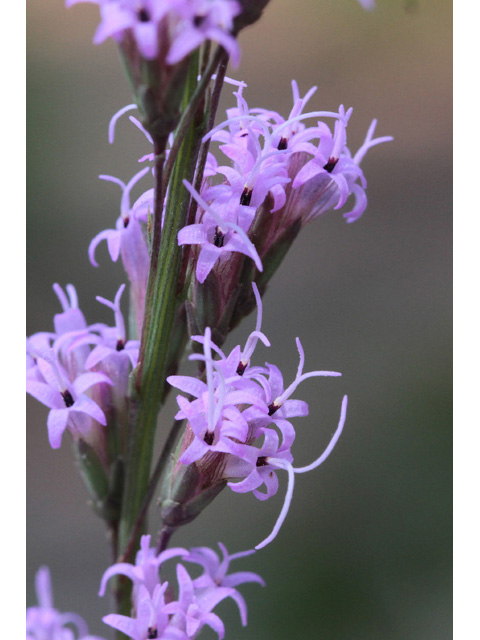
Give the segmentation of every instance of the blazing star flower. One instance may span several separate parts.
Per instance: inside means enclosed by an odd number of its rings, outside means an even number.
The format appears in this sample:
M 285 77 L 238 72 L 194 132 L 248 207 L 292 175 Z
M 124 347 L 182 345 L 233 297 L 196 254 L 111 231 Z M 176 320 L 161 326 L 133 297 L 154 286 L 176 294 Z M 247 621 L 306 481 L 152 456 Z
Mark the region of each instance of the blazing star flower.
M 207 327 L 205 335 L 203 356 L 193 355 L 189 359 L 196 360 L 200 359 L 205 362 L 207 382 L 185 376 L 170 376 L 167 380 L 169 384 L 198 397 L 190 403 L 182 396 L 176 397 L 180 410 L 176 415 L 176 420 L 187 419 L 195 437 L 180 459 L 183 464 L 191 464 L 210 452 L 231 453 L 242 458 L 244 454 L 243 442 L 247 441 L 249 426 L 239 406 L 250 404 L 257 404 L 262 402 L 259 395 L 251 392 L 252 388 L 239 390 L 227 384 L 220 369 L 215 371 L 211 351 L 211 330 Z
M 133 618 L 119 614 L 109 614 L 102 619 L 104 623 L 125 634 L 134 640 L 146 640 L 150 638 L 156 638 L 162 640 L 188 640 L 188 636 L 178 629 L 169 626 L 169 617 L 165 610 L 165 591 L 168 587 L 168 583 L 164 583 L 163 585 L 157 584 L 152 595 L 142 583 L 139 587 L 136 606 L 136 616 Z
M 252 211 L 245 213 L 246 207 L 239 206 L 235 209 L 225 209 L 220 213 L 214 206 L 209 206 L 186 180 L 184 184 L 203 212 L 196 217 L 201 220 L 194 224 L 188 225 L 178 232 L 178 245 L 197 245 L 201 246 L 196 265 L 196 278 L 201 284 L 205 281 L 208 275 L 218 261 L 225 260 L 231 252 L 240 252 L 251 258 L 260 272 L 263 268 L 258 253 L 246 233 L 245 226 L 248 230 L 252 220 Z
M 279 368 L 268 363 L 263 367 L 251 366 L 250 361 L 258 341 L 270 344 L 261 330 L 262 307 L 258 288 L 253 286 L 258 308 L 256 327 L 249 337 L 243 350 L 237 345 L 227 357 L 211 340 L 211 330 L 207 327 L 204 336 L 192 336 L 193 340 L 203 345 L 203 354 L 192 354 L 189 359 L 204 362 L 206 373 L 206 382 L 187 376 L 172 376 L 166 380 L 173 386 L 196 398 L 190 401 L 182 396 L 176 397 L 180 409 L 175 418 L 179 420 L 186 419 L 188 424 L 179 460 L 184 465 L 195 463 L 201 474 L 205 465 L 205 475 L 212 472 L 206 470 L 212 462 L 209 455 L 214 452 L 222 455 L 216 462 L 222 477 L 234 492 L 241 493 L 251 492 L 260 500 L 265 500 L 276 494 L 279 485 L 276 471 L 287 470 L 289 480 L 283 508 L 272 533 L 257 548 L 261 548 L 274 539 L 286 517 L 292 497 L 295 474 L 314 469 L 324 461 L 333 448 L 342 431 L 346 416 L 347 397 L 344 398 L 339 425 L 326 451 L 308 467 L 298 468 L 293 467 L 292 445 L 295 439 L 295 429 L 289 419 L 308 415 L 308 406 L 306 402 L 292 398 L 297 388 L 304 380 L 314 377 L 339 377 L 340 373 L 332 371 L 316 371 L 304 372 L 305 355 L 300 340 L 296 339 L 299 356 L 299 364 L 294 380 L 286 387 Z M 220 358 L 215 360 L 212 351 Z
M 320 197 L 318 203 L 314 204 L 309 208 L 303 203 L 305 213 L 302 218 L 304 223 L 314 219 L 324 211 L 326 205 L 330 208 L 339 209 L 345 204 L 350 194 L 354 194 L 356 201 L 355 207 L 350 211 L 343 214 L 348 222 L 352 222 L 362 215 L 367 203 L 365 193 L 366 181 L 359 165 L 367 150 L 375 145 L 392 140 L 390 136 L 372 139 L 376 124 L 376 119 L 372 123 L 363 144 L 353 159 L 346 145 L 346 126 L 351 114 L 351 108 L 346 113 L 341 105 L 340 110 L 341 118 L 336 122 L 334 136 L 329 132 L 320 139 L 317 149 L 309 143 L 300 144 L 298 150 L 313 154 L 314 158 L 302 166 L 296 175 L 292 185 L 294 190 L 299 188 L 311 182 Z M 311 188 L 309 196 L 314 197 Z M 360 179 L 360 185 L 355 182 Z
M 26 615 L 26 640 L 76 640 L 104 640 L 97 636 L 88 635 L 88 628 L 83 618 L 74 613 L 61 613 L 53 607 L 53 598 L 50 573 L 48 567 L 41 567 L 36 574 L 35 584 L 38 602 L 39 606 L 27 608 Z M 73 625 L 76 630 L 75 634 L 72 628 L 65 625 Z
M 198 593 L 192 580 L 187 571 L 182 564 L 177 564 L 177 577 L 180 591 L 178 601 L 171 602 L 164 607 L 164 613 L 173 614 L 171 625 L 177 627 L 186 632 L 189 638 L 195 637 L 204 625 L 210 626 L 218 635 L 221 640 L 225 634 L 224 624 L 216 614 L 212 613 L 212 609 L 224 599 L 235 595 L 235 589 L 227 587 L 219 587 Z
M 105 593 L 106 585 L 109 579 L 115 575 L 124 575 L 132 580 L 134 587 L 134 602 L 137 602 L 137 596 L 140 587 L 144 587 L 152 598 L 156 588 L 160 584 L 159 573 L 159 569 L 162 563 L 174 557 L 185 556 L 188 554 L 188 550 L 181 548 L 174 548 L 164 551 L 157 555 L 154 548 L 150 547 L 151 535 L 145 535 L 141 537 L 141 546 L 136 557 L 135 565 L 127 563 L 118 563 L 113 565 L 104 572 L 102 579 L 99 594 L 102 597 Z
M 265 587 L 265 582 L 258 574 L 251 572 L 238 572 L 227 575 L 229 567 L 231 561 L 239 558 L 248 556 L 253 554 L 255 550 L 250 550 L 229 555 L 226 548 L 222 543 L 218 543 L 223 556 L 222 561 L 216 552 L 207 547 L 200 547 L 192 548 L 191 552 L 183 560 L 201 565 L 205 572 L 199 577 L 193 580 L 194 588 L 201 593 L 207 593 L 220 587 L 229 587 L 234 589 L 234 593 L 229 596 L 236 602 L 239 609 L 242 625 L 246 627 L 247 621 L 247 609 L 245 600 L 241 594 L 235 589 L 238 585 L 249 582 L 255 582 Z
M 124 319 L 120 306 L 121 297 L 125 289 L 124 283 L 118 290 L 113 303 L 100 296 L 96 297 L 97 301 L 108 307 L 114 312 L 115 326 L 111 327 L 100 323 L 91 326 L 88 332 L 72 342 L 69 349 L 74 349 L 83 344 L 91 344 L 96 345 L 85 360 L 85 369 L 91 369 L 108 359 L 110 364 L 109 368 L 113 370 L 118 369 L 124 369 L 124 364 L 129 362 L 132 368 L 136 367 L 140 344 L 138 340 L 126 340 L 126 332 Z
M 184 58 L 195 49 L 208 40 L 215 41 L 229 53 L 233 65 L 238 66 L 240 59 L 240 51 L 237 41 L 232 35 L 234 18 L 240 13 L 240 7 L 235 0 L 196 0 L 189 2 L 179 3 L 178 8 L 179 19 L 173 32 L 172 43 L 166 59 L 167 64 L 175 64 Z
M 74 438 L 81 437 L 87 441 L 95 439 L 95 422 L 106 425 L 106 418 L 104 413 L 97 403 L 84 393 L 91 387 L 98 384 L 112 384 L 111 380 L 105 374 L 98 372 L 83 373 L 74 379 L 69 379 L 68 374 L 56 356 L 53 349 L 37 358 L 37 366 L 44 380 L 27 379 L 26 390 L 34 397 L 50 409 L 47 420 L 47 426 L 51 448 L 60 448 L 63 433 L 67 427 Z
M 96 248 L 102 240 L 106 240 L 110 256 L 113 262 L 117 261 L 123 245 L 135 256 L 144 252 L 133 245 L 130 247 L 130 242 L 136 242 L 136 235 L 132 239 L 128 231 L 131 226 L 137 219 L 135 207 L 130 207 L 130 192 L 134 185 L 145 175 L 149 172 L 149 168 L 145 167 L 136 174 L 127 184 L 115 177 L 106 175 L 99 175 L 100 179 L 112 182 L 119 185 L 122 189 L 121 209 L 121 214 L 117 221 L 116 230 L 109 230 L 103 231 L 93 238 L 89 246 L 88 252 L 90 260 L 93 266 L 98 267 L 95 257 Z
M 70 7 L 81 2 L 99 4 L 101 20 L 93 39 L 94 44 L 99 44 L 111 37 L 120 43 L 127 34 L 131 34 L 141 56 L 147 60 L 154 60 L 159 56 L 162 47 L 168 47 L 166 62 L 169 66 L 179 62 L 195 49 L 208 40 L 215 41 L 226 49 L 232 58 L 232 63 L 237 67 L 240 59 L 240 49 L 232 34 L 234 26 L 233 20 L 241 12 L 238 3 L 233 0 L 148 0 L 66 0 L 66 6 Z M 168 38 L 163 43 L 160 38 Z
M 117 221 L 115 230 L 109 229 L 101 232 L 94 237 L 89 246 L 88 252 L 90 260 L 93 266 L 97 268 L 98 264 L 95 259 L 95 252 L 98 245 L 102 240 L 106 240 L 111 260 L 116 262 L 120 254 L 131 285 L 131 289 L 136 315 L 138 332 L 140 332 L 143 321 L 143 313 L 150 260 L 147 244 L 143 230 L 139 221 L 139 217 L 144 216 L 151 194 L 150 190 L 147 195 L 141 196 L 131 208 L 130 203 L 130 191 L 137 182 L 150 171 L 148 166 L 140 171 L 126 184 L 114 177 L 101 174 L 100 178 L 117 184 L 122 188 L 122 195 L 120 209 L 121 213 Z
M 353 158 L 346 144 L 346 127 L 353 109 L 345 110 L 342 104 L 337 112 L 321 111 L 303 112 L 316 87 L 311 88 L 302 99 L 297 84 L 293 80 L 292 85 L 294 105 L 287 119 L 275 112 L 264 109 L 250 109 L 244 99 L 242 86 L 234 94 L 237 99 L 237 108 L 227 110 L 228 119 L 211 130 L 204 139 L 211 139 L 220 143 L 220 149 L 234 164 L 234 168 L 219 166 L 217 171 L 227 179 L 226 185 L 237 194 L 243 187 L 242 198 L 247 197 L 257 207 L 262 203 L 268 193 L 273 201 L 270 207 L 270 212 L 277 212 L 276 219 L 272 217 L 269 243 L 265 250 L 275 242 L 275 238 L 298 218 L 304 224 L 314 219 L 327 210 L 342 208 L 351 194 L 355 197 L 354 208 L 343 215 L 349 223 L 361 216 L 367 204 L 365 192 L 366 181 L 359 165 L 367 150 L 376 145 L 393 139 L 389 136 L 373 139 L 376 120 L 373 121 L 363 145 Z M 325 123 L 318 120 L 314 126 L 306 126 L 306 121 L 316 118 L 335 118 L 334 134 Z M 212 187 L 212 193 L 219 193 L 219 186 Z

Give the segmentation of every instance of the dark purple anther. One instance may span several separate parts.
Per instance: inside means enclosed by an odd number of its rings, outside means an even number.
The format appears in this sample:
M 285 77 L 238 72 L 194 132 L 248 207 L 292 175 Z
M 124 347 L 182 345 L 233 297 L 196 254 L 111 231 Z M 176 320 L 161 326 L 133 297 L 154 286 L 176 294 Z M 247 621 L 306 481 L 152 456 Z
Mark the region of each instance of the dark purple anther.
M 240 361 L 239 365 L 238 365 L 236 373 L 241 376 L 243 375 L 246 369 L 247 365 L 247 363 L 245 363 L 242 361 Z
M 65 391 L 61 392 L 62 397 L 67 408 L 73 406 L 74 402 L 74 400 L 69 390 L 67 388 Z
M 280 406 L 276 405 L 275 401 L 269 405 L 268 408 L 268 415 L 271 416 L 279 409 L 281 405 Z
M 146 8 L 142 8 L 138 10 L 137 15 L 139 21 L 145 23 L 145 22 L 149 22 L 151 19 L 150 15 L 147 9 Z M 151 637 L 155 637 L 157 636 L 153 636 Z
M 245 187 L 240 198 L 240 205 L 248 206 L 250 203 L 252 195 L 252 189 Z
M 205 20 L 205 16 L 201 15 L 195 15 L 193 19 L 193 23 L 196 28 L 198 28 L 202 25 Z
M 323 169 L 327 171 L 329 173 L 331 173 L 335 167 L 338 161 L 338 158 L 329 158 L 328 162 L 323 166 Z
M 214 241 L 214 245 L 219 248 L 223 247 L 224 241 L 224 237 L 225 237 L 223 233 L 218 226 L 215 229 Z

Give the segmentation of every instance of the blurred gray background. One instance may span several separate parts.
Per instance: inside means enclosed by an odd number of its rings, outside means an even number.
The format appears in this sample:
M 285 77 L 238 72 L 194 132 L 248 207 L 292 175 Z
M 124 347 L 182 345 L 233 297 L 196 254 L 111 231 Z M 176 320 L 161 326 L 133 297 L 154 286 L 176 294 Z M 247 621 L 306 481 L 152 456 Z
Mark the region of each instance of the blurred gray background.
M 293 377 L 298 362 L 294 338 L 300 335 L 307 354 L 307 367 L 342 370 L 342 379 L 307 381 L 297 395 L 310 402 L 310 417 L 297 422 L 296 464 L 308 464 L 325 446 L 337 421 L 342 394 L 349 393 L 349 414 L 344 433 L 332 456 L 320 469 L 297 478 L 293 505 L 277 541 L 254 557 L 237 563 L 237 570 L 257 570 L 269 584 L 266 590 L 254 584 L 243 587 L 249 609 L 249 627 L 242 629 L 233 602 L 222 603 L 228 639 L 383 640 L 442 640 L 451 637 L 451 168 L 451 3 L 431 0 L 379 0 L 376 12 L 366 14 L 354 0 L 272 0 L 262 20 L 241 35 L 242 64 L 229 73 L 248 82 L 248 104 L 272 108 L 286 115 L 291 107 L 290 80 L 297 78 L 302 94 L 315 83 L 319 87 L 310 108 L 335 110 L 341 102 L 355 109 L 348 128 L 349 146 L 356 151 L 373 116 L 379 119 L 377 135 L 394 135 L 395 141 L 372 150 L 362 165 L 368 180 L 369 208 L 361 220 L 348 226 L 335 211 L 316 221 L 301 234 L 265 295 L 264 328 L 273 345 L 269 351 L 258 349 L 258 356 L 284 367 L 287 380 Z M 107 124 L 112 114 L 131 100 L 114 45 L 92 46 L 91 41 L 98 19 L 97 7 L 85 3 L 67 11 L 60 0 L 29 2 L 28 31 L 28 333 L 50 329 L 58 306 L 51 283 L 75 283 L 88 321 L 111 320 L 94 298 L 97 294 L 111 299 L 124 277 L 121 265 L 112 265 L 103 246 L 98 250 L 99 270 L 89 264 L 86 251 L 92 236 L 115 223 L 121 190 L 96 178 L 102 172 L 128 180 L 137 168 L 136 159 L 149 150 L 140 133 L 125 120 L 120 123 L 114 148 L 107 144 Z M 111 611 L 109 600 L 96 598 L 100 576 L 110 562 L 102 524 L 90 511 L 83 486 L 74 469 L 67 437 L 58 452 L 48 448 L 45 408 L 28 399 L 28 473 L 27 604 L 34 604 L 33 577 L 41 563 L 51 566 L 57 607 L 86 616 L 93 632 L 110 637 L 100 617 Z M 172 541 L 182 545 L 213 545 L 222 540 L 232 552 L 254 546 L 270 531 L 281 507 L 286 478 L 277 497 L 265 504 L 248 495 L 225 493 L 195 522 Z M 243 340 L 254 324 L 253 316 L 232 337 L 231 346 Z M 167 425 L 175 407 L 169 405 Z

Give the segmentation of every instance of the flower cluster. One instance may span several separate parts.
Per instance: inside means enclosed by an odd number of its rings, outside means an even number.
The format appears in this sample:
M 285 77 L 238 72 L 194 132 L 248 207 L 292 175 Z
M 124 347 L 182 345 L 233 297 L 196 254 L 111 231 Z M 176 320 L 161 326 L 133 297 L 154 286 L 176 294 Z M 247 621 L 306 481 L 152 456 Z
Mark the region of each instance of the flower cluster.
M 205 381 L 189 376 L 170 376 L 167 380 L 170 384 L 193 398 L 189 401 L 183 394 L 176 397 L 180 409 L 175 419 L 188 421 L 179 462 L 184 465 L 196 464 L 199 469 L 211 468 L 211 457 L 215 455 L 215 482 L 227 479 L 229 488 L 238 493 L 252 492 L 259 500 L 265 500 L 276 494 L 278 487 L 277 470 L 287 470 L 289 481 L 284 506 L 271 534 L 255 548 L 262 548 L 275 538 L 287 514 L 292 497 L 295 474 L 309 471 L 319 466 L 330 453 L 341 434 L 346 416 L 347 397 L 343 399 L 340 422 L 326 451 L 307 467 L 294 468 L 291 449 L 296 433 L 290 419 L 308 415 L 308 406 L 306 402 L 292 398 L 299 384 L 310 377 L 341 376 L 339 372 L 327 371 L 304 372 L 304 352 L 298 337 L 297 343 L 300 359 L 297 374 L 291 384 L 285 386 L 281 372 L 275 365 L 251 366 L 250 361 L 259 340 L 269 347 L 269 341 L 261 331 L 262 305 L 257 286 L 253 284 L 258 310 L 256 328 L 249 336 L 243 349 L 238 345 L 227 355 L 212 342 L 210 327 L 205 331 L 205 335 L 191 338 L 203 346 L 203 353 L 190 355 L 190 359 L 200 362 L 205 371 Z M 214 359 L 212 352 L 219 356 Z
M 144 166 L 129 180 L 99 175 L 121 189 L 119 214 L 113 228 L 102 230 L 91 240 L 88 250 L 90 263 L 98 268 L 98 247 L 104 240 L 112 262 L 122 261 L 129 283 L 129 332 L 120 305 L 126 285 L 121 285 L 112 301 L 97 295 L 97 301 L 113 312 L 114 324 L 87 324 L 73 286 L 53 286 L 63 311 L 54 316 L 53 331 L 37 333 L 27 339 L 27 392 L 49 408 L 47 423 L 50 446 L 59 448 L 66 429 L 72 437 L 79 468 L 93 499 L 93 506 L 105 522 L 116 562 L 104 573 L 99 590 L 102 597 L 111 578 L 124 575 L 132 582 L 130 611 L 130 590 L 123 579 L 116 584 L 117 612 L 103 617 L 105 623 L 134 640 L 191 640 L 208 626 L 222 639 L 226 628 L 214 609 L 228 597 L 236 603 L 243 626 L 247 621 L 247 605 L 237 586 L 251 581 L 264 586 L 262 578 L 253 572 L 229 572 L 230 563 L 268 545 L 277 536 L 290 508 L 296 475 L 313 470 L 323 463 L 338 442 L 346 420 L 347 396 L 342 399 L 339 422 L 325 450 L 305 467 L 294 466 L 295 419 L 309 415 L 308 403 L 296 398 L 297 387 L 311 377 L 340 377 L 339 372 L 323 370 L 304 371 L 305 357 L 301 341 L 296 339 L 300 362 L 294 379 L 288 384 L 276 364 L 251 364 L 258 343 L 271 347 L 262 329 L 262 297 L 270 279 L 301 228 L 327 211 L 340 209 L 349 224 L 361 217 L 367 205 L 366 180 L 360 164 L 369 149 L 392 138 L 375 136 L 376 120 L 372 121 L 363 144 L 355 154 L 347 147 L 347 128 L 353 111 L 340 105 L 337 111 L 306 110 L 316 87 L 301 96 L 297 83 L 292 81 L 293 105 L 287 117 L 266 108 L 250 108 L 244 96 L 245 83 L 224 77 L 228 60 L 239 65 L 238 31 L 257 20 L 269 0 L 65 0 L 68 7 L 85 1 L 99 5 L 101 19 L 93 41 L 116 40 L 136 102 L 117 111 L 109 124 L 109 142 L 114 142 L 116 122 L 126 113 L 138 108 L 138 117 L 128 116 L 152 147 L 138 160 Z M 286 471 L 288 481 L 283 505 L 271 533 L 252 550 L 231 554 L 219 543 L 221 555 L 206 547 L 166 549 L 172 533 L 193 520 L 226 485 L 235 493 L 251 493 L 262 502 L 279 492 L 278 471 Z M 80 617 L 54 610 L 48 569 L 41 568 L 36 579 L 39 606 L 27 609 L 27 640 L 95 640 Z M 150 472 L 158 414 L 169 388 L 178 389 L 176 418 L 154 471 Z M 151 535 L 143 535 L 134 565 L 130 562 L 156 489 L 162 524 L 157 550 L 150 547 Z M 229 332 L 257 305 L 257 323 L 244 344 L 224 353 L 222 346 Z M 234 86 L 235 107 L 228 109 L 225 120 L 212 128 L 223 82 Z M 198 368 L 196 376 L 176 375 L 188 338 L 193 349 L 189 358 Z M 161 578 L 164 563 L 176 558 L 177 588 Z M 134 199 L 131 195 L 148 176 L 156 184 Z M 366 9 L 374 0 L 359 0 Z M 218 156 L 209 151 L 216 144 Z
M 197 195 L 187 183 L 186 186 L 198 204 L 196 222 L 179 231 L 178 244 L 196 246 L 197 250 L 191 253 L 196 266 L 196 278 L 202 284 L 215 267 L 219 274 L 225 272 L 225 263 L 232 252 L 240 252 L 251 257 L 260 272 L 263 268 L 261 260 L 275 249 L 286 231 L 303 226 L 329 210 L 342 208 L 352 194 L 355 201 L 353 207 L 343 214 L 348 223 L 357 220 L 366 208 L 366 181 L 360 164 L 368 149 L 383 142 L 391 140 L 390 136 L 374 138 L 376 119 L 372 122 L 364 142 L 353 156 L 346 145 L 346 130 L 352 111 L 340 105 L 338 112 L 320 111 L 303 112 L 317 87 L 310 89 L 304 97 L 300 96 L 297 84 L 293 80 L 293 108 L 286 119 L 276 112 L 260 108 L 249 108 L 243 95 L 244 83 L 240 83 L 235 94 L 238 106 L 227 111 L 227 119 L 209 132 L 205 138 L 219 143 L 219 149 L 231 164 L 219 165 L 204 180 L 201 193 Z M 332 118 L 335 123 L 333 133 L 326 123 L 318 118 Z M 308 127 L 308 120 L 315 123 Z
M 54 316 L 54 331 L 37 333 L 27 339 L 27 392 L 50 409 L 47 421 L 49 440 L 53 448 L 60 447 L 63 433 L 67 428 L 75 441 L 84 440 L 94 449 L 104 465 L 108 467 L 108 457 L 103 428 L 107 423 L 107 416 L 124 414 L 127 392 L 128 375 L 137 362 L 139 345 L 138 341 L 127 340 L 125 326 L 119 302 L 126 285 L 120 287 L 113 303 L 98 296 L 98 301 L 110 308 L 114 312 L 115 326 L 98 323 L 88 326 L 84 316 L 78 305 L 76 290 L 72 285 L 67 285 L 65 293 L 59 285 L 55 283 L 54 288 L 64 311 Z
M 251 572 L 239 572 L 228 574 L 230 561 L 255 553 L 251 550 L 229 555 L 224 545 L 218 544 L 223 556 L 221 560 L 217 553 L 206 547 L 193 548 L 190 552 L 182 548 L 173 548 L 157 554 L 150 546 L 150 535 L 144 535 L 141 540 L 141 547 L 137 555 L 135 565 L 127 563 L 119 563 L 112 566 L 104 573 L 101 583 L 100 596 L 104 595 L 108 580 L 115 575 L 124 575 L 133 582 L 133 617 L 116 614 L 107 615 L 103 619 L 106 624 L 122 632 L 134 640 L 145 640 L 150 637 L 165 640 L 188 640 L 196 637 L 204 625 L 211 627 L 218 635 L 220 639 L 224 637 L 225 630 L 223 622 L 212 610 L 225 598 L 232 598 L 238 606 L 243 626 L 247 624 L 247 607 L 243 597 L 236 588 L 240 583 L 255 582 L 264 586 L 264 582 L 260 576 Z M 176 569 L 179 592 L 176 600 L 168 583 L 160 580 L 159 569 L 164 562 L 175 557 L 181 557 L 182 561 L 199 565 L 203 570 L 201 575 L 193 579 L 183 564 L 178 563 Z
M 53 607 L 53 600 L 50 573 L 47 567 L 41 567 L 36 574 L 35 584 L 38 602 L 38 606 L 27 608 L 26 615 L 26 640 L 104 640 L 88 634 L 88 628 L 83 618 L 74 613 L 62 613 Z
M 94 43 L 99 44 L 111 37 L 120 43 L 128 38 L 132 40 L 143 58 L 153 60 L 163 56 L 167 65 L 173 65 L 179 62 L 195 49 L 207 41 L 217 42 L 228 52 L 234 64 L 238 65 L 240 57 L 240 49 L 233 34 L 235 17 L 241 13 L 242 8 L 236 0 L 66 0 L 67 7 L 83 2 L 92 2 L 99 5 L 101 20 L 94 37 Z

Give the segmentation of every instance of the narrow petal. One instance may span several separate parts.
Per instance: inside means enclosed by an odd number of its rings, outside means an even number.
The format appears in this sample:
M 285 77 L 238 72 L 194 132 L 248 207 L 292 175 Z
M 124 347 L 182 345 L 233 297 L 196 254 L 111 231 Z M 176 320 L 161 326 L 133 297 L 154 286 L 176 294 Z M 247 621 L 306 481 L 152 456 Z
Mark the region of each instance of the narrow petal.
M 117 563 L 106 570 L 102 577 L 101 582 L 100 589 L 98 594 L 100 597 L 104 596 L 108 580 L 115 575 L 123 575 L 129 578 L 136 584 L 141 583 L 141 575 L 138 568 L 131 564 L 127 563 Z
M 293 494 L 294 484 L 294 471 L 290 463 L 283 464 L 285 462 L 277 459 L 276 464 L 288 471 L 288 484 L 283 506 L 279 516 L 270 535 L 254 548 L 258 550 L 266 546 L 275 539 L 288 513 Z
M 167 382 L 172 386 L 178 389 L 195 397 L 199 398 L 207 389 L 207 387 L 205 383 L 197 379 L 190 376 L 178 376 L 174 375 L 167 378 Z
M 109 377 L 105 374 L 100 372 L 88 372 L 78 376 L 72 385 L 75 392 L 80 395 L 84 393 L 87 389 L 96 384 L 104 383 L 111 385 L 113 384 Z
M 294 468 L 295 473 L 305 473 L 316 468 L 322 464 L 330 454 L 337 442 L 342 432 L 345 423 L 348 401 L 348 397 L 345 395 L 342 402 L 340 418 L 337 428 L 333 436 L 328 445 L 322 454 L 322 455 L 309 465 L 298 468 Z
M 138 640 L 137 628 L 137 624 L 136 620 L 119 614 L 109 614 L 102 619 L 104 623 L 125 634 L 134 640 Z
M 63 403 L 58 389 L 54 389 L 49 385 L 31 378 L 28 378 L 26 384 L 26 391 L 44 405 L 51 409 L 58 409 L 62 408 Z
M 55 449 L 60 448 L 63 433 L 66 427 L 69 415 L 69 410 L 65 408 L 63 409 L 52 409 L 49 413 L 47 420 L 47 424 L 49 440 L 51 447 Z
M 203 283 L 219 258 L 222 253 L 221 249 L 208 243 L 203 245 L 198 258 L 196 270 L 196 276 L 199 282 Z

